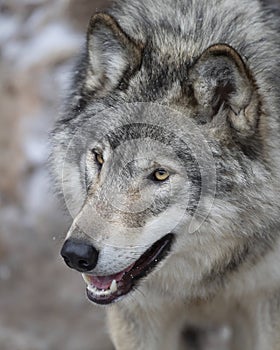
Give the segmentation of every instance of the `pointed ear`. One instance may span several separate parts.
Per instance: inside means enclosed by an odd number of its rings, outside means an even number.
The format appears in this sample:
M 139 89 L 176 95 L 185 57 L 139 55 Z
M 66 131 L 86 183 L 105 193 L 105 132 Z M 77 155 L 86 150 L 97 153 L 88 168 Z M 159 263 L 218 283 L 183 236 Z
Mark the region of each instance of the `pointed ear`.
M 253 134 L 256 129 L 259 117 L 259 109 L 260 103 L 255 82 L 249 70 L 239 54 L 234 49 L 227 45 L 223 44 L 219 44 L 210 47 L 204 52 L 191 69 L 189 75 L 194 95 L 200 110 L 213 117 L 219 112 L 221 108 L 226 109 L 229 123 L 239 134 L 246 137 Z
M 103 96 L 114 89 L 118 87 L 121 82 L 127 83 L 129 79 L 138 68 L 139 70 L 142 59 L 142 46 L 134 42 L 121 28 L 115 19 L 109 15 L 104 13 L 98 13 L 91 18 L 87 34 L 87 51 L 88 61 L 85 85 L 87 91 L 94 92 L 99 96 Z

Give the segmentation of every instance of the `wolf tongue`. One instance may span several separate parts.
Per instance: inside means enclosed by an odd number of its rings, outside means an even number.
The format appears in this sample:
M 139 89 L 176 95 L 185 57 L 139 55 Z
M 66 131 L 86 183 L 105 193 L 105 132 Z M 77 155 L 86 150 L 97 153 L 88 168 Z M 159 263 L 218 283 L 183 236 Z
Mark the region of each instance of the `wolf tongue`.
M 113 280 L 117 280 L 115 281 L 118 282 L 122 279 L 126 272 L 127 272 L 132 269 L 132 268 L 134 264 L 121 272 L 114 275 L 106 276 L 97 276 L 89 275 L 87 276 L 91 283 L 93 285 L 97 288 L 101 290 L 105 290 L 109 289 Z
M 92 284 L 97 288 L 101 290 L 106 290 L 110 288 L 111 284 L 114 279 L 117 281 L 121 280 L 125 272 L 121 272 L 121 273 L 115 275 L 107 276 L 89 276 L 89 279 L 91 283 Z

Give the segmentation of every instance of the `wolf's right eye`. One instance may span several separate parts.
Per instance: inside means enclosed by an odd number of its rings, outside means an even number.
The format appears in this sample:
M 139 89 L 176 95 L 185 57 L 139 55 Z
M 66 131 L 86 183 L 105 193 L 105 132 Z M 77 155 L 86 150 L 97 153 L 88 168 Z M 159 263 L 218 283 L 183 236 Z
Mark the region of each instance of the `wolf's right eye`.
M 104 164 L 104 160 L 103 155 L 99 152 L 95 150 L 92 150 L 93 155 L 94 154 L 96 162 L 97 162 L 99 166 L 102 166 Z

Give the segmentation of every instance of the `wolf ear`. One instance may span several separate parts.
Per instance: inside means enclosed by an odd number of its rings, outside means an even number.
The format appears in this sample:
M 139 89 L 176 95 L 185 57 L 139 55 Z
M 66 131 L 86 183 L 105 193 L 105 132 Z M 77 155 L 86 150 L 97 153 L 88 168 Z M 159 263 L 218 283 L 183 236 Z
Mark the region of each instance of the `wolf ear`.
M 226 109 L 230 124 L 241 136 L 248 136 L 253 134 L 257 126 L 259 110 L 259 99 L 254 79 L 253 78 L 241 57 L 234 49 L 225 44 L 219 44 L 210 47 L 203 53 L 191 69 L 189 74 L 195 99 L 197 102 L 200 111 L 212 116 L 216 115 L 221 108 Z
M 121 28 L 114 18 L 107 14 L 103 13 L 98 13 L 91 18 L 87 34 L 87 46 L 88 64 L 85 84 L 87 91 L 95 92 L 99 96 L 103 96 L 117 87 L 122 82 L 126 83 L 133 73 L 140 68 L 142 57 L 142 47 L 134 42 Z

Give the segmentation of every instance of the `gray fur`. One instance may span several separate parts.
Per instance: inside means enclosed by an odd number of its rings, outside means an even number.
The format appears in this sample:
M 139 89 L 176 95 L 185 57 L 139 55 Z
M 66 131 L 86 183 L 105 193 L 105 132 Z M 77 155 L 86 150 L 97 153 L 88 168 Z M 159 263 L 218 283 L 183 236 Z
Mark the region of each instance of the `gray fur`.
M 280 159 L 279 154 L 280 134 L 280 52 L 279 17 L 255 0 L 123 0 L 115 3 L 106 13 L 94 16 L 88 29 L 87 44 L 76 68 L 71 90 L 61 117 L 57 121 L 52 136 L 53 145 L 52 168 L 59 192 L 64 193 L 66 205 L 75 219 L 67 237 L 78 236 L 92 242 L 100 251 L 99 263 L 92 273 L 98 275 L 115 274 L 137 260 L 147 248 L 171 229 L 176 238 L 169 255 L 135 290 L 109 310 L 109 320 L 112 337 L 117 350 L 172 349 L 181 347 L 179 335 L 185 324 L 203 329 L 213 324 L 218 325 L 227 324 L 232 327 L 232 350 L 280 350 L 280 312 L 279 307 L 280 273 L 277 268 L 280 258 L 279 230 L 280 224 Z M 176 175 L 170 177 L 170 181 L 157 187 L 147 180 L 157 164 L 162 164 L 175 170 Z M 101 172 L 93 160 L 92 149 L 102 150 L 105 162 Z M 203 182 L 208 175 L 210 180 L 212 167 L 215 175 L 215 190 Z M 194 222 L 196 230 L 189 229 Z

